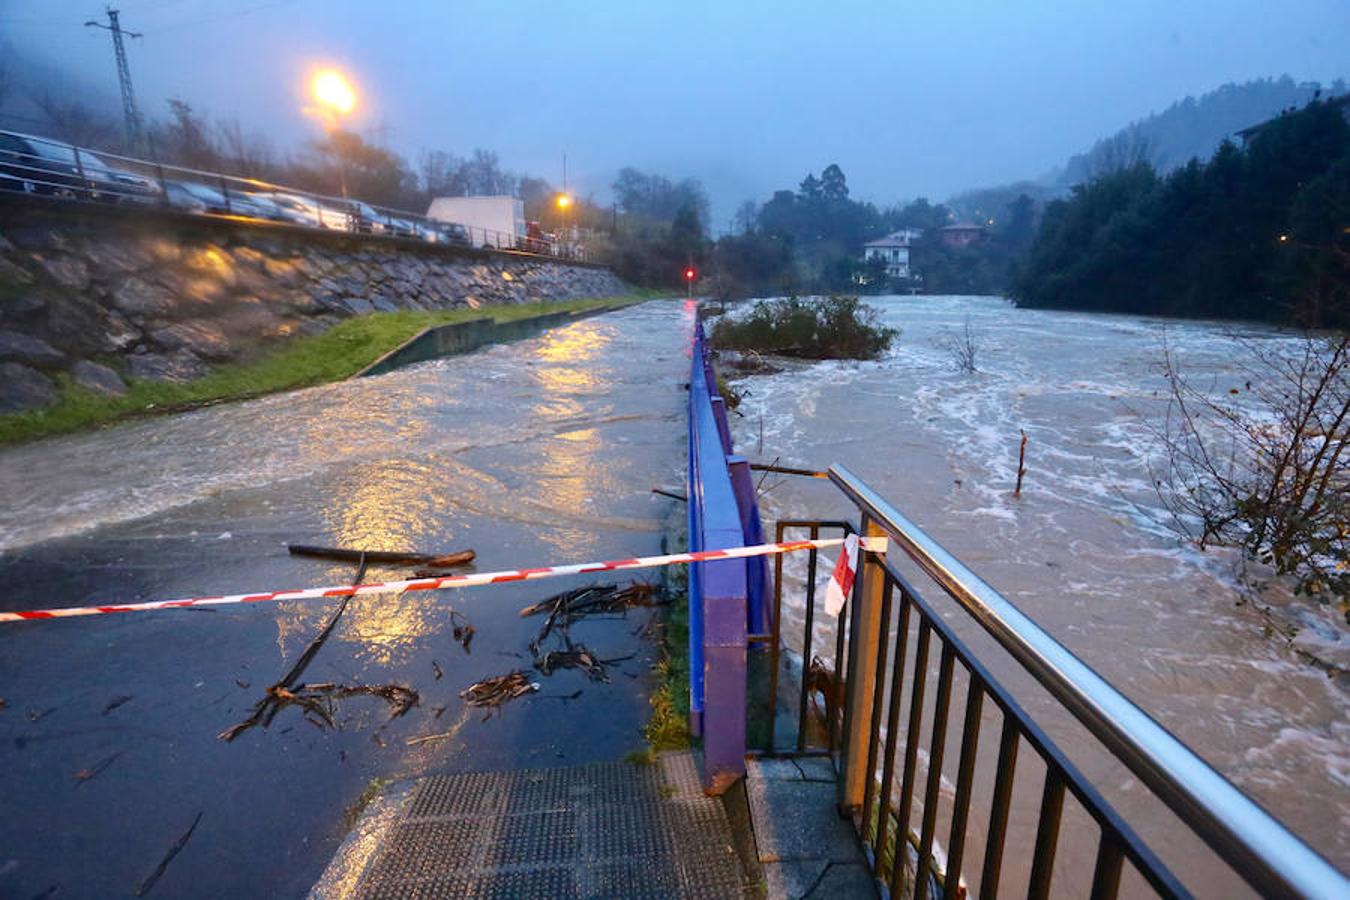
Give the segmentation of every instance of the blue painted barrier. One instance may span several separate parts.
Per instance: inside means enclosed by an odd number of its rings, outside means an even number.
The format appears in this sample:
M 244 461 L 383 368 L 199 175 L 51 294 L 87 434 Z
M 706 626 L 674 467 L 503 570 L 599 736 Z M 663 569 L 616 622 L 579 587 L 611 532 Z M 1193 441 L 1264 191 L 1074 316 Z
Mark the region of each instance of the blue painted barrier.
M 765 596 L 768 568 L 762 558 L 712 561 L 691 566 L 689 582 L 690 728 L 704 739 L 705 789 L 718 794 L 744 775 L 748 634 L 767 631 Z M 748 461 L 731 453 L 733 449 L 724 401 L 719 395 L 701 321 L 694 322 L 688 403 L 688 530 L 690 550 L 730 547 L 762 542 L 763 535 Z

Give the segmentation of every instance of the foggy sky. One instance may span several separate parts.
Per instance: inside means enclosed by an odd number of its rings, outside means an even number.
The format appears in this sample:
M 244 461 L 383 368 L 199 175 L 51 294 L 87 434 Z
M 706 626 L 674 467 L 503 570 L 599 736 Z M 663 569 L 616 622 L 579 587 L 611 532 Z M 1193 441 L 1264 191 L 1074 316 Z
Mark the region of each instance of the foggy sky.
M 355 79 L 362 101 L 352 126 L 414 160 L 425 149 L 498 151 L 506 167 L 561 183 L 563 152 L 568 156 L 568 187 L 607 203 L 609 183 L 621 165 L 702 179 L 714 199 L 714 230 L 722 230 L 739 201 L 766 197 L 834 161 L 842 165 L 854 196 L 886 205 L 923 194 L 937 200 L 961 190 L 1040 175 L 1128 122 L 1226 82 L 1285 74 L 1326 83 L 1350 71 L 1350 3 L 1345 0 L 1192 0 L 1148 4 L 1129 0 L 837 2 L 620 2 L 273 0 L 123 0 L 123 25 L 146 35 L 128 46 L 134 84 L 143 113 L 163 117 L 167 97 L 181 97 L 210 117 L 236 117 L 286 151 L 320 134 L 316 123 L 304 117 L 306 74 L 319 64 L 335 64 Z M 0 0 L 0 40 L 116 100 L 115 72 L 109 36 L 81 23 L 102 16 L 102 4 L 85 0 Z

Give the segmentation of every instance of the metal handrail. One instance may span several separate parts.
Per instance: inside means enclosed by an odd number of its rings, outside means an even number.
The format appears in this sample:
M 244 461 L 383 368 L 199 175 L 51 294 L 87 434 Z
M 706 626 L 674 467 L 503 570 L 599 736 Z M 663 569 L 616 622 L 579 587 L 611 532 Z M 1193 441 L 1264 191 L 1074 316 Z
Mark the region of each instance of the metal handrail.
M 1267 896 L 1299 895 L 1309 897 L 1350 896 L 1349 879 L 1078 658 L 843 465 L 833 465 L 828 476 L 908 556 L 971 615 L 1075 717 L 1252 886 Z

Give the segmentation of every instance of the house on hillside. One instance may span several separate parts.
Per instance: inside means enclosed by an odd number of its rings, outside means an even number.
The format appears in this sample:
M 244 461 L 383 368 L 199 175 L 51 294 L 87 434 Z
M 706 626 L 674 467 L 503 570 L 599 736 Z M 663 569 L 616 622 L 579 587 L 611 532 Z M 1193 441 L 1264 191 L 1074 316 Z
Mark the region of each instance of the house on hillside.
M 910 250 L 912 243 L 920 237 L 922 232 L 917 229 L 901 229 L 882 238 L 864 244 L 864 261 L 869 262 L 876 259 L 883 259 L 886 263 L 886 271 L 888 278 L 899 279 L 908 279 L 910 275 Z
M 964 222 L 942 227 L 939 232 L 939 237 L 944 246 L 955 247 L 965 247 L 979 242 L 984 236 L 984 227 L 973 223 Z

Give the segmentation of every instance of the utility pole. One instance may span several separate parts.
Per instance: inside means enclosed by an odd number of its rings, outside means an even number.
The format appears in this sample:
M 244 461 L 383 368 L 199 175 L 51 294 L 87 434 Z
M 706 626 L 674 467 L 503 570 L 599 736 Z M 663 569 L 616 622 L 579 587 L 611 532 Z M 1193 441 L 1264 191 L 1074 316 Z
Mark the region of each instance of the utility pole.
M 142 34 L 125 30 L 119 24 L 119 11 L 107 6 L 106 13 L 109 21 L 107 25 L 91 20 L 84 23 L 87 27 L 91 26 L 109 31 L 112 35 L 121 93 L 124 109 L 125 126 L 128 143 L 138 144 L 141 132 L 140 115 L 136 105 L 123 39 L 123 34 L 136 38 L 141 38 Z

